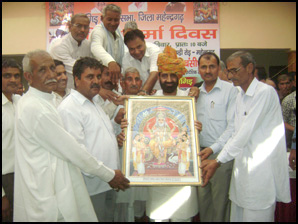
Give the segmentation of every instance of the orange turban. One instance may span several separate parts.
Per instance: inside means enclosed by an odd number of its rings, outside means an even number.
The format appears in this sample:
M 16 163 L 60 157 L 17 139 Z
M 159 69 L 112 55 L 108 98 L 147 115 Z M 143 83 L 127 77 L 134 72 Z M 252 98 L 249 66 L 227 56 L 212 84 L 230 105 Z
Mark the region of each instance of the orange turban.
M 166 46 L 163 53 L 159 53 L 157 63 L 158 67 L 158 71 L 162 73 L 176 73 L 179 79 L 186 73 L 185 62 L 182 58 L 177 58 L 177 55 L 176 50 L 169 46 Z

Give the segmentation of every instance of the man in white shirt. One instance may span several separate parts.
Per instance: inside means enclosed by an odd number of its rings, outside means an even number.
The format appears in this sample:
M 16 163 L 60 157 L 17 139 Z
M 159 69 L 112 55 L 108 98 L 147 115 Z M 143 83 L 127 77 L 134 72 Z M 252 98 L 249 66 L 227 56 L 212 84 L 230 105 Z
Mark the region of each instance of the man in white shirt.
M 71 21 L 69 25 L 69 29 L 70 33 L 69 33 L 62 38 L 54 42 L 50 47 L 49 52 L 54 59 L 62 61 L 64 63 L 67 74 L 68 79 L 67 88 L 74 88 L 74 82 L 72 73 L 72 69 L 74 64 L 76 60 L 82 57 L 91 57 L 90 45 L 89 41 L 85 38 L 88 37 L 90 20 L 85 14 L 81 13 L 72 16 Z
M 77 142 L 75 138 L 65 130 L 61 117 L 59 115 L 54 103 L 54 96 L 51 92 L 56 88 L 57 82 L 57 75 L 55 71 L 55 65 L 53 60 L 47 52 L 40 50 L 36 50 L 25 55 L 23 62 L 24 76 L 30 85 L 28 92 L 22 96 L 18 103 L 16 111 L 16 127 L 15 176 L 14 201 L 14 221 L 21 221 L 25 222 L 36 221 L 54 222 L 61 221 L 71 222 L 88 221 L 98 221 L 95 213 L 82 176 L 81 170 L 91 176 L 96 176 L 108 183 L 111 187 L 123 190 L 128 187 L 128 181 L 122 174 L 120 170 L 112 170 L 99 161 L 89 153 L 83 144 Z
M 232 222 L 273 222 L 276 201 L 281 201 L 285 203 L 290 202 L 290 194 L 288 165 L 286 149 L 284 125 L 277 93 L 272 87 L 257 80 L 253 74 L 256 63 L 252 55 L 248 52 L 238 51 L 227 58 L 228 77 L 232 80 L 234 86 L 240 86 L 242 91 L 238 93 L 236 100 L 235 121 L 235 130 L 231 137 L 215 160 L 206 160 L 202 162 L 204 182 L 205 187 L 214 173 L 221 163 L 225 163 L 234 159 L 234 164 L 230 186 L 229 197 L 232 202 L 230 218 Z
M 124 96 L 120 96 L 120 93 L 116 91 L 116 90 L 118 86 L 117 84 L 113 84 L 112 80 L 112 76 L 110 72 L 108 67 L 103 66 L 103 69 L 101 77 L 100 84 L 101 87 L 99 93 L 100 96 L 98 100 L 99 105 L 101 106 L 110 118 L 114 117 L 115 113 L 116 110 L 118 105 L 121 104 L 123 105 Z M 108 97 L 107 95 L 103 94 L 102 95 L 103 90 L 108 91 L 115 95 L 115 97 Z
M 100 88 L 100 81 L 103 68 L 102 64 L 94 58 L 85 57 L 78 60 L 75 64 L 73 70 L 75 81 L 75 90 L 71 90 L 70 95 L 58 106 L 58 111 L 63 121 L 64 126 L 69 133 L 75 137 L 78 142 L 84 145 L 89 152 L 101 162 L 111 169 L 116 170 L 120 168 L 118 145 L 116 139 L 112 125 L 109 118 L 102 109 L 96 102 L 99 96 L 98 92 Z M 102 179 L 83 172 L 83 176 L 98 219 L 101 222 L 112 222 L 114 213 L 116 192 Z
M 68 94 L 70 93 L 70 89 L 67 88 L 66 89 L 67 85 L 68 78 L 66 74 L 65 66 L 62 61 L 56 60 L 54 60 L 55 66 L 56 66 L 57 80 L 57 87 L 53 92 L 53 93 L 56 97 L 56 102 L 57 108 L 60 103 L 61 103 L 63 99 L 65 99 Z
M 120 7 L 113 4 L 109 4 L 102 9 L 101 23 L 95 26 L 90 36 L 91 46 L 91 51 L 93 55 L 97 60 L 101 61 L 104 66 L 108 67 L 111 73 L 112 77 L 112 83 L 117 84 L 121 76 L 121 71 L 122 59 L 124 55 L 124 45 L 123 38 L 118 28 L 120 23 L 120 18 L 122 11 Z
M 148 196 L 148 192 L 147 187 L 137 186 L 139 187 L 131 187 L 124 192 L 118 192 L 116 201 L 115 222 L 140 222 L 144 221 L 145 217 L 145 209 L 146 201 Z M 136 68 L 130 67 L 125 70 L 121 83 L 123 94 L 128 95 L 137 95 L 142 86 L 142 81 L 139 73 Z M 123 148 L 122 149 L 123 141 L 125 138 L 124 132 L 121 132 L 121 128 L 119 124 L 115 128 L 116 134 L 120 134 L 118 138 L 120 145 L 119 144 L 120 154 L 120 159 L 122 154 Z M 116 123 L 120 124 L 121 120 L 124 116 L 124 110 L 123 105 L 119 105 L 117 109 L 118 112 L 115 118 Z
M 142 31 L 137 29 L 135 29 L 130 31 L 125 34 L 124 41 L 127 47 L 129 52 L 125 53 L 123 60 L 123 71 L 130 67 L 135 67 L 140 73 L 143 84 L 143 86 L 141 90 L 148 94 L 154 89 L 161 90 L 159 82 L 157 82 L 158 78 L 158 69 L 157 62 L 158 54 L 161 53 L 160 48 L 156 45 L 152 43 L 145 42 L 145 37 Z
M 232 84 L 219 79 L 220 62 L 218 56 L 210 51 L 201 55 L 198 61 L 199 69 L 199 73 L 204 81 L 200 89 L 200 94 L 196 105 L 197 119 L 201 122 L 204 129 L 200 132 L 199 139 L 201 150 L 200 154 L 202 162 L 206 159 L 215 159 L 233 133 L 234 127 L 235 103 L 238 91 Z M 233 161 L 231 161 L 218 168 L 218 169 L 214 176 L 206 187 L 198 187 L 198 198 L 200 210 L 200 220 L 203 222 L 229 222 L 230 214 L 230 201 L 228 195 L 230 183 L 233 164 Z
M 13 59 L 3 59 L 2 62 L 2 211 L 1 222 L 13 222 L 13 197 L 14 179 L 15 149 L 14 134 L 15 124 L 14 120 L 15 112 L 15 107 L 18 100 L 21 96 L 13 94 L 17 91 L 19 83 L 21 83 L 21 66 Z

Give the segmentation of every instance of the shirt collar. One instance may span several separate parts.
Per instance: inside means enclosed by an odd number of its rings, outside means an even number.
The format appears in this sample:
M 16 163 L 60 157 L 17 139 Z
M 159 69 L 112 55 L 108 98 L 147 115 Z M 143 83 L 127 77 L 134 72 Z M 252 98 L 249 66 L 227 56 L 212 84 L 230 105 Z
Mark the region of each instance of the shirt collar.
M 31 86 L 29 86 L 29 88 L 28 92 L 30 92 L 37 96 L 41 97 L 42 98 L 50 101 L 54 99 L 55 97 L 56 96 L 52 93 L 43 92 Z
M 144 58 L 146 56 L 147 57 L 151 56 L 150 55 L 148 51 L 147 41 L 146 43 L 145 41 L 146 48 L 146 52 L 145 50 Z
M 108 31 L 108 33 L 112 38 L 114 41 L 114 35 L 108 30 L 104 27 L 104 24 L 99 24 L 103 26 L 102 27 Z M 115 30 L 116 37 L 115 41 L 117 41 L 120 37 L 117 31 L 118 31 L 119 27 L 118 27 L 116 31 Z
M 249 86 L 246 92 L 244 93 L 243 89 L 242 92 L 242 94 L 244 94 L 248 96 L 253 96 L 254 93 L 256 89 L 259 82 L 255 77 Z
M 217 88 L 220 89 L 222 88 L 222 82 L 218 77 L 214 86 L 211 91 L 209 92 L 214 91 L 212 90 Z M 200 90 L 201 91 L 207 93 L 206 89 L 205 88 L 205 82 L 201 85 Z
M 77 46 L 75 47 L 79 47 L 78 43 L 73 37 L 71 33 L 69 33 L 69 37 L 71 44 Z M 81 43 L 80 47 L 81 45 L 82 47 L 83 42 L 87 39 L 84 39 Z
M 71 89 L 71 90 L 70 94 L 74 96 L 82 106 L 85 102 L 90 102 L 90 100 L 86 98 L 86 97 L 76 90 L 75 89 Z M 97 98 L 98 94 L 94 96 L 92 100 L 93 101 L 95 101 Z
M 4 95 L 2 91 L 2 106 L 9 102 L 10 102 L 5 95 L 5 93 Z

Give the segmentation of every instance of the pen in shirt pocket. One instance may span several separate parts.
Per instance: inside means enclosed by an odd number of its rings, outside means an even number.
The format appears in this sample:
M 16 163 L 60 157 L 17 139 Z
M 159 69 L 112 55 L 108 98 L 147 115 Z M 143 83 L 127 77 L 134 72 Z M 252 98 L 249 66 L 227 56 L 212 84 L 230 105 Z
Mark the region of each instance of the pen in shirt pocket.
M 215 102 L 213 101 L 211 101 L 211 108 L 214 108 Z

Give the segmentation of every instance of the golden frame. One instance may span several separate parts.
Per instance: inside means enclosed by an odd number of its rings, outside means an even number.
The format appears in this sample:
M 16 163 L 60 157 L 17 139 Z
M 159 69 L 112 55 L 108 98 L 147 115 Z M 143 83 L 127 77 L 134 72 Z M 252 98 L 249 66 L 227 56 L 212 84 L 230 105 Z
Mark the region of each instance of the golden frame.
M 126 112 L 125 117 L 128 121 L 128 126 L 125 130 L 126 139 L 123 145 L 123 157 L 122 170 L 126 178 L 129 178 L 131 186 L 174 185 L 193 185 L 197 186 L 202 184 L 202 180 L 201 176 L 202 172 L 200 168 L 201 161 L 198 155 L 200 149 L 199 145 L 198 132 L 193 125 L 196 119 L 195 102 L 193 97 L 181 97 L 177 96 L 173 97 L 155 96 L 134 96 L 126 100 L 125 105 Z

